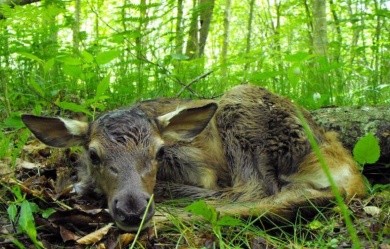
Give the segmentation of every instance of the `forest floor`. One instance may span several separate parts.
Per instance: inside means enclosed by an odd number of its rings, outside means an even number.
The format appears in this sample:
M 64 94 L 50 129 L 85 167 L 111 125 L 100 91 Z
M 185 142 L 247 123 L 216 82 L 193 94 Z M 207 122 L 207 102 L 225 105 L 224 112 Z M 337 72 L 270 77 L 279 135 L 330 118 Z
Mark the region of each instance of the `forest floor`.
M 122 232 L 113 225 L 109 214 L 104 208 L 102 198 L 90 197 L 79 197 L 72 192 L 71 184 L 77 178 L 75 171 L 78 159 L 77 152 L 70 150 L 54 150 L 43 145 L 35 140 L 31 140 L 24 146 L 19 158 L 15 159 L 15 168 L 10 169 L 11 159 L 4 158 L 0 163 L 0 248 L 34 248 L 38 247 L 51 248 L 240 248 L 352 248 L 351 236 L 337 207 L 330 207 L 309 220 L 300 217 L 294 222 L 281 226 L 263 225 L 257 220 L 244 221 L 236 226 L 230 225 L 218 225 L 201 222 L 192 223 L 187 221 L 178 220 L 173 213 L 169 218 L 170 224 L 157 224 L 139 234 Z M 386 184 L 382 189 L 362 200 L 354 198 L 348 205 L 361 248 L 369 248 L 390 249 L 390 193 Z M 157 204 L 157 208 L 163 208 L 172 204 Z M 389 179 L 390 174 L 378 176 Z

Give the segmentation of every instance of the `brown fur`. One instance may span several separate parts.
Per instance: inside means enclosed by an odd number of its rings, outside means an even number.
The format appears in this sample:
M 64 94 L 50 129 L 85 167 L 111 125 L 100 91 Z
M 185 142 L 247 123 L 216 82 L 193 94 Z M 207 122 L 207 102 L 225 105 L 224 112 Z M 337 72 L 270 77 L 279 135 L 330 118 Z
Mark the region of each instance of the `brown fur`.
M 119 227 L 125 230 L 134 230 L 138 227 L 150 197 L 153 191 L 157 199 L 186 197 L 199 198 L 212 197 L 234 201 L 240 205 L 217 206 L 221 213 L 233 213 L 244 216 L 261 215 L 267 212 L 289 219 L 293 217 L 297 208 L 307 204 L 308 200 L 321 206 L 333 198 L 329 183 L 315 154 L 296 112 L 298 108 L 289 100 L 277 96 L 262 88 L 248 85 L 234 87 L 218 101 L 210 100 L 201 100 L 197 101 L 165 98 L 137 103 L 133 107 L 108 113 L 90 124 L 55 118 L 45 118 L 26 115 L 22 117 L 25 123 L 40 140 L 52 146 L 67 147 L 82 144 L 86 150 L 86 165 L 80 187 L 86 189 L 90 184 L 106 195 L 111 215 Z M 335 133 L 322 131 L 310 118 L 308 112 L 299 108 L 305 118 L 327 164 L 337 187 L 348 198 L 365 195 L 365 187 L 360 173 L 350 154 L 339 142 Z M 153 204 L 145 218 L 150 221 L 154 213 Z

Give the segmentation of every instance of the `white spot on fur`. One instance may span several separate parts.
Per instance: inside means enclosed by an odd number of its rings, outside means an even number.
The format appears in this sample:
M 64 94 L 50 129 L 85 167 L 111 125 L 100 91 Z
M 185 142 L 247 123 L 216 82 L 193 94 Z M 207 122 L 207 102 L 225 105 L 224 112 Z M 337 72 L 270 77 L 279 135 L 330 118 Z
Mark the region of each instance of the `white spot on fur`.
M 159 117 L 158 118 L 159 121 L 163 127 L 165 127 L 169 125 L 171 119 L 177 115 L 184 109 L 186 108 L 182 107 L 177 109 L 176 110 L 163 115 Z
M 65 125 L 65 126 L 70 134 L 78 136 L 86 133 L 88 128 L 88 123 L 75 120 L 67 119 L 63 118 L 59 118 Z
M 293 182 L 298 182 L 307 183 L 311 185 L 316 188 L 326 188 L 330 186 L 330 184 L 326 175 L 321 168 L 320 171 L 309 173 L 294 175 L 290 177 L 282 177 L 284 178 L 288 181 Z M 330 172 L 334 182 L 335 182 L 336 186 L 343 186 L 347 184 L 348 184 L 348 179 L 350 179 L 352 175 L 348 164 L 343 164 L 345 165 L 341 165 L 337 168 L 330 169 L 331 172 Z

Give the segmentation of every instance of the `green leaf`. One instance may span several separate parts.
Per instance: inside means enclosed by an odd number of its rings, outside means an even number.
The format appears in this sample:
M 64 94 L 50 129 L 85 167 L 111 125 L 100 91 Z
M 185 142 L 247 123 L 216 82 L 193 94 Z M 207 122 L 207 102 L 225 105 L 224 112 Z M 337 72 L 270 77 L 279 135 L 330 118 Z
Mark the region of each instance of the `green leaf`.
M 34 235 L 34 231 L 31 231 L 32 228 L 35 229 L 34 219 L 33 216 L 29 202 L 26 200 L 24 200 L 21 204 L 21 208 L 19 222 L 19 226 L 22 231 L 29 231 L 31 235 Z
M 53 58 L 45 62 L 43 68 L 44 68 L 44 72 L 46 73 L 53 68 L 55 61 L 55 59 Z
M 195 202 L 186 207 L 185 210 L 195 215 L 199 215 L 201 216 L 212 224 L 213 224 L 216 222 L 217 218 L 217 213 L 215 208 L 211 206 L 206 204 L 204 201 L 200 200 L 200 201 Z
M 69 55 L 61 55 L 56 58 L 56 60 L 65 64 L 66 65 L 76 66 L 79 65 L 83 64 L 82 61 L 77 58 L 75 58 Z
M 37 240 L 36 235 L 37 237 L 37 233 L 34 221 L 33 212 L 32 212 L 30 203 L 26 200 L 24 200 L 21 204 L 21 208 L 19 221 L 18 224 L 20 229 L 25 233 L 26 233 L 33 243 L 38 247 L 43 247 L 42 243 L 38 241 Z
M 10 221 L 13 222 L 15 221 L 15 218 L 17 214 L 17 206 L 15 204 L 11 204 L 7 209 L 7 211 Z
M 94 102 L 96 103 L 92 103 L 90 106 L 95 109 L 100 109 L 98 110 L 105 111 L 107 107 L 107 106 L 101 103 Z M 103 96 L 101 97 L 105 97 L 109 98 L 108 96 Z
M 38 213 L 40 209 L 38 205 L 34 202 L 29 202 L 30 208 L 32 213 Z
M 223 217 L 217 221 L 217 225 L 222 226 L 238 226 L 243 225 L 242 221 L 239 219 L 234 218 L 227 216 L 225 216 Z
M 87 106 L 93 107 L 97 105 L 95 104 L 99 104 L 100 101 L 103 101 L 110 98 L 109 96 L 103 95 L 102 96 L 91 98 L 93 99 L 88 99 L 86 100 L 84 105 Z
M 43 211 L 42 212 L 42 217 L 46 219 L 47 218 L 52 214 L 56 212 L 57 211 L 53 208 L 48 208 L 50 209 L 47 209 Z
M 250 81 L 263 80 L 264 80 L 276 77 L 283 74 L 285 72 L 272 71 L 268 71 L 270 72 L 254 73 L 253 74 L 248 76 Z
M 116 34 L 112 36 L 110 40 L 110 42 L 115 43 L 121 43 L 123 42 L 125 38 L 124 38 L 123 34 Z
M 317 220 L 314 220 L 308 224 L 308 227 L 312 230 L 317 230 L 325 226 L 321 223 L 321 222 Z
M 20 187 L 18 186 L 13 186 L 11 189 L 12 194 L 17 198 L 17 202 L 20 202 L 24 200 L 24 198 L 21 193 Z
M 33 60 L 39 63 L 43 63 L 43 60 L 36 56 L 30 53 L 24 52 L 18 52 L 16 53 L 23 57 Z
M 21 119 L 20 114 L 21 113 L 12 113 L 10 117 L 7 118 L 4 122 L 4 126 L 8 128 L 20 129 L 21 128 L 25 127 L 25 126 Z
M 380 148 L 378 140 L 372 133 L 370 133 L 360 139 L 359 140 L 356 144 L 353 150 L 354 159 L 359 163 L 363 165 L 368 163 L 371 164 L 377 162 L 380 156 Z
M 88 63 L 94 62 L 93 61 L 93 57 L 91 53 L 90 55 L 90 53 L 86 51 L 82 51 L 81 54 L 82 58 Z
M 73 112 L 81 112 L 86 114 L 90 116 L 92 116 L 92 113 L 83 106 L 74 103 L 68 102 L 58 102 L 57 104 L 60 108 L 72 111 Z
M 81 76 L 83 72 L 80 66 L 64 65 L 63 66 L 63 72 L 68 75 L 76 78 L 81 78 Z
M 30 77 L 29 84 L 34 90 L 40 94 L 40 96 L 45 96 L 45 94 L 42 88 L 36 80 L 32 77 Z
M 111 51 L 109 51 L 103 52 L 97 55 L 96 58 L 96 63 L 99 65 L 105 64 L 113 60 L 119 56 L 120 54 L 120 52 L 115 50 Z
M 315 56 L 306 52 L 298 51 L 300 52 L 298 52 L 294 54 L 287 55 L 285 56 L 285 60 L 289 62 L 301 62 L 310 59 L 314 57 Z
M 109 87 L 110 81 L 110 74 L 109 74 L 101 80 L 97 86 L 96 96 L 97 98 L 101 96 L 106 92 Z

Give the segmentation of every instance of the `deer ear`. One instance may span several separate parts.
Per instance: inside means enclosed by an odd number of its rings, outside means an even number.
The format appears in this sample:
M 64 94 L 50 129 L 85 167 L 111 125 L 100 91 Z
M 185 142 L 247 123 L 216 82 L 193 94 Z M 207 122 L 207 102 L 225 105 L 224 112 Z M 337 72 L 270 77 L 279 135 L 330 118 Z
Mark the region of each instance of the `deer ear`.
M 29 130 L 42 142 L 50 146 L 64 148 L 78 145 L 83 144 L 86 140 L 89 124 L 85 122 L 82 122 L 75 120 L 60 118 L 53 118 L 36 116 L 32 115 L 24 114 L 22 116 L 22 120 Z
M 218 107 L 216 103 L 210 103 L 201 107 L 191 108 L 180 108 L 176 110 L 161 116 L 157 118 L 158 123 L 161 129 L 162 135 L 172 137 L 178 139 L 189 139 L 194 137 L 198 135 L 203 131 L 210 121 L 214 115 Z

